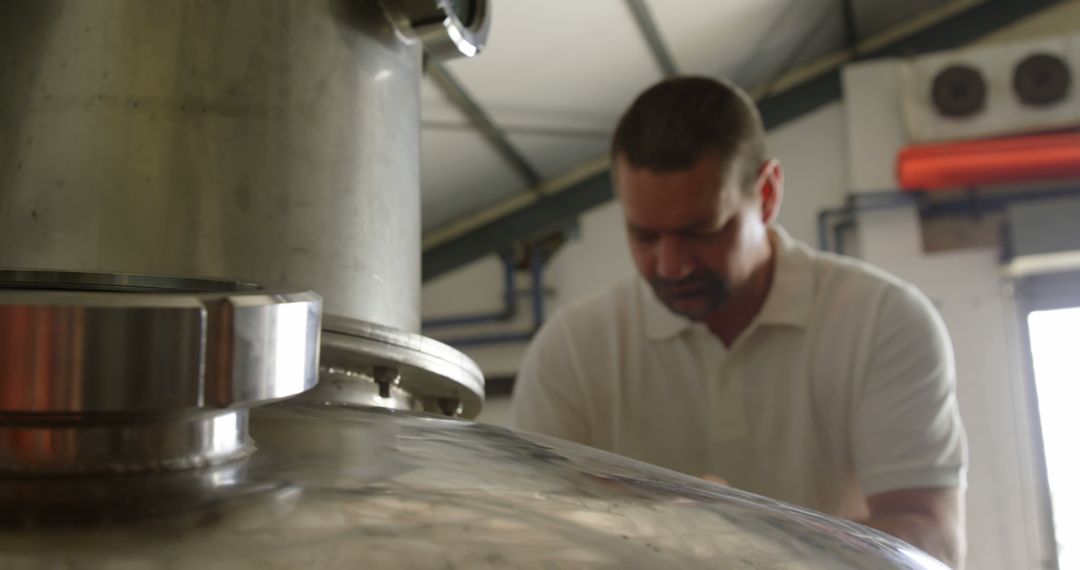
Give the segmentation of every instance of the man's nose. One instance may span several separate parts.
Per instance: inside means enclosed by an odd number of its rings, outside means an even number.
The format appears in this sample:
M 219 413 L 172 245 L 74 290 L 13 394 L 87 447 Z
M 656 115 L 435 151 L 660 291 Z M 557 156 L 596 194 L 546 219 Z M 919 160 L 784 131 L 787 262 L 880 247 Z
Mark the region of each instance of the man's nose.
M 660 238 L 658 246 L 657 259 L 657 273 L 660 278 L 667 280 L 677 280 L 688 276 L 693 270 L 692 258 L 685 242 L 680 236 L 665 235 Z

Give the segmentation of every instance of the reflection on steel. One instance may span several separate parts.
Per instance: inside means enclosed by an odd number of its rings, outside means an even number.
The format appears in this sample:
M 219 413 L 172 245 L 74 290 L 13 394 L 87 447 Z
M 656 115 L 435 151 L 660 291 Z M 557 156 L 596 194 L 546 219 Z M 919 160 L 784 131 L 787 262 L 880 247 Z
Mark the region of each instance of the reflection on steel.
M 130 275 L 19 271 L 0 272 L 0 471 L 41 472 L 129 471 L 193 467 L 231 459 L 247 450 L 245 407 L 297 394 L 315 385 L 321 302 L 315 294 L 262 291 L 249 285 L 205 280 Z
M 304 396 L 315 399 L 377 405 L 399 409 L 408 409 L 471 418 L 478 414 L 483 404 L 484 382 L 482 373 L 473 361 L 457 350 L 440 342 L 423 336 L 364 322 L 327 315 L 323 321 L 320 385 Z
M 419 89 L 422 45 L 402 43 L 377 1 L 153 0 L 152 6 L 143 0 L 0 1 L 0 126 L 0 267 L 123 272 L 212 277 L 292 290 L 312 290 L 323 296 L 329 312 L 407 330 L 418 329 L 420 276 Z
M 487 0 L 380 0 L 404 40 L 409 43 L 418 39 L 423 45 L 424 51 L 440 61 L 461 56 L 472 57 L 478 54 L 486 45 L 491 19 L 491 8 Z
M 76 565 L 81 568 L 387 568 L 643 568 L 934 569 L 942 567 L 914 549 L 871 530 L 573 444 L 464 421 L 360 407 L 294 400 L 253 410 L 251 430 L 260 451 L 242 463 L 206 471 L 123 478 L 60 482 L 48 479 L 0 482 L 0 496 L 6 500 L 0 523 L 65 524 L 63 534 L 0 529 L 0 566 L 32 570 Z M 50 497 L 40 504 L 25 497 Z
M 0 413 L 0 477 L 99 475 L 106 473 L 128 474 L 193 469 L 229 462 L 252 452 L 251 442 L 247 434 L 247 410 L 225 411 L 164 414 L 140 413 L 116 414 L 98 413 L 75 416 Z
M 258 285 L 247 283 L 187 277 L 112 273 L 88 273 L 59 271 L 0 269 L 0 289 L 40 289 L 63 290 L 153 292 L 184 292 L 197 293 L 220 292 L 248 292 L 260 290 Z
M 0 2 L 0 79 L 0 266 L 204 276 L 231 281 L 15 271 L 0 293 L 0 568 L 283 569 L 549 567 L 750 568 L 940 568 L 924 555 L 876 532 L 576 445 L 400 408 L 471 416 L 479 409 L 483 381 L 474 364 L 455 350 L 416 335 L 419 282 L 418 108 L 421 46 L 437 54 L 476 52 L 486 35 L 487 3 L 482 0 L 281 1 L 242 0 L 46 0 Z M 328 312 L 321 364 L 324 384 L 299 397 L 248 411 L 248 407 L 310 388 L 317 372 L 320 306 L 313 293 L 273 293 L 298 286 L 324 295 Z

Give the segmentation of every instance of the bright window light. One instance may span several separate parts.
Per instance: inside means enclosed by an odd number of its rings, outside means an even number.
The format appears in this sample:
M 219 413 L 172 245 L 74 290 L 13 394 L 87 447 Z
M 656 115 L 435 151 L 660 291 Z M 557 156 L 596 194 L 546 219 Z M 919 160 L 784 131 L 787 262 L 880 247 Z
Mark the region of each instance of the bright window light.
M 1077 438 L 1080 433 L 1080 307 L 1067 309 L 1031 312 L 1028 317 L 1036 387 L 1039 404 L 1049 483 L 1058 548 L 1059 566 L 1060 570 L 1080 570 L 1080 484 L 1080 456 L 1077 452 Z

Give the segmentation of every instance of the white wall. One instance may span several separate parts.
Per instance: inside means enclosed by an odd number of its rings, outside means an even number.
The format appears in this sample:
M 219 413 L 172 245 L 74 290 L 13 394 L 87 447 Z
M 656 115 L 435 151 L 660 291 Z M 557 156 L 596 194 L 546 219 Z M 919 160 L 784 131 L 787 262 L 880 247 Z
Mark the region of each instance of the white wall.
M 1033 445 L 1035 419 L 1029 413 L 1027 379 L 1019 361 L 1022 349 L 1016 331 L 1019 325 L 1015 305 L 1007 293 L 1010 284 L 1001 277 L 996 247 L 927 254 L 923 252 L 921 227 L 913 207 L 896 210 L 861 214 L 858 220 L 859 250 L 863 258 L 920 287 L 936 304 L 949 330 L 955 350 L 958 379 L 958 398 L 970 445 L 968 509 L 969 568 L 989 569 L 1042 568 L 1048 555 L 1044 513 L 1039 511 L 1038 490 L 1043 483 L 1037 478 Z M 850 176 L 848 183 L 853 192 L 877 191 L 898 187 L 894 168 L 896 154 L 906 143 L 900 101 L 901 63 L 885 61 L 851 66 L 844 73 Z M 988 38 L 987 42 L 1012 41 L 1080 29 L 1080 2 L 1071 1 Z
M 497 256 L 493 255 L 476 261 L 423 285 L 421 300 L 421 312 L 424 320 L 494 312 L 503 308 L 503 264 Z M 476 361 L 487 377 L 514 376 L 525 347 L 524 343 L 509 343 L 467 348 L 465 352 Z M 527 331 L 531 325 L 530 305 L 528 297 L 519 297 L 519 316 L 510 322 L 464 327 L 425 329 L 422 334 L 443 340 L 504 332 L 516 332 Z M 529 287 L 527 275 L 518 275 L 517 287 L 523 290 Z
M 1023 376 L 1018 361 L 1020 348 L 1014 334 L 1015 308 L 1003 292 L 996 249 L 972 249 L 927 255 L 922 252 L 918 215 L 911 207 L 898 210 L 868 213 L 858 217 L 860 250 L 864 259 L 918 286 L 933 302 L 942 315 L 953 341 L 958 379 L 958 399 L 968 435 L 970 454 L 967 525 L 970 548 L 968 568 L 994 570 L 1042 568 L 1043 555 L 1033 466 L 1031 420 L 1028 416 Z

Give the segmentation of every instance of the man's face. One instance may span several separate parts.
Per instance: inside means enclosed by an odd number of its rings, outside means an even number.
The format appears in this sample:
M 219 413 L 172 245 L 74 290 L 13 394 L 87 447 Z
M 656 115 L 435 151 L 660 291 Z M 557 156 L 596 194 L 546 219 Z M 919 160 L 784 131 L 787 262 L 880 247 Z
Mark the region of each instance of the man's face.
M 738 172 L 719 156 L 710 154 L 705 156 L 689 169 L 669 172 L 657 172 L 633 167 L 620 157 L 615 161 L 615 184 L 625 215 L 631 251 L 638 271 L 649 283 L 662 303 L 674 312 L 694 320 L 701 320 L 720 308 L 747 284 L 754 270 L 770 258 L 766 219 L 762 212 L 762 194 L 759 187 L 752 194 L 744 192 L 739 186 Z

